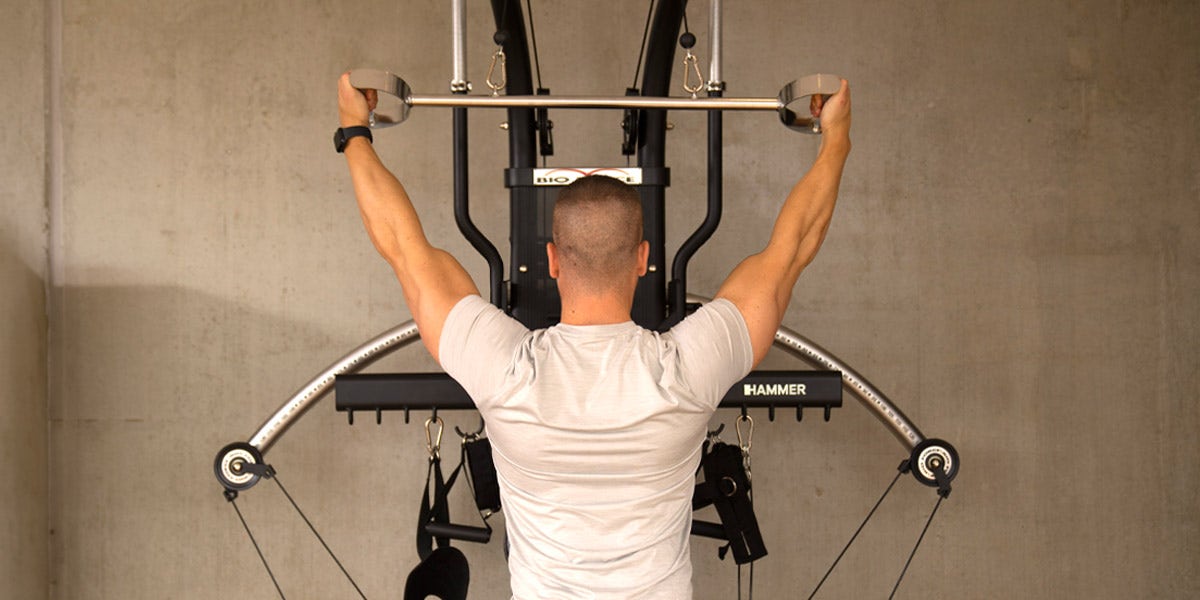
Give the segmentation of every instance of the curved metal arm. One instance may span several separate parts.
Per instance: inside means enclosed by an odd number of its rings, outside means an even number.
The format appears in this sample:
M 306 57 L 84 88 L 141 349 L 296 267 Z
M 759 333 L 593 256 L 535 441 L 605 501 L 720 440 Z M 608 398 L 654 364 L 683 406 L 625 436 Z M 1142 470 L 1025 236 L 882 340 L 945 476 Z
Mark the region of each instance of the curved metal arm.
M 415 321 L 409 320 L 372 338 L 323 370 L 293 395 L 273 414 L 259 428 L 248 442 L 264 454 L 291 425 L 332 389 L 336 376 L 357 372 L 393 351 L 420 339 Z
M 386 331 L 356 348 L 318 374 L 289 398 L 256 432 L 248 442 L 264 454 L 288 428 L 332 389 L 336 376 L 358 372 L 386 355 L 419 339 L 419 334 L 415 322 L 410 320 Z M 833 354 L 787 327 L 779 327 L 774 344 L 816 368 L 841 371 L 844 385 L 861 403 L 875 414 L 910 451 L 926 439 L 920 431 L 889 398 L 858 373 Z M 689 293 L 688 302 L 707 303 L 709 298 Z
M 817 368 L 841 371 L 844 386 L 867 408 L 884 423 L 909 451 L 926 439 L 916 426 L 877 388 L 833 354 L 787 327 L 781 326 L 776 332 L 774 344 L 796 357 Z M 689 293 L 687 301 L 695 303 L 705 303 L 712 299 Z

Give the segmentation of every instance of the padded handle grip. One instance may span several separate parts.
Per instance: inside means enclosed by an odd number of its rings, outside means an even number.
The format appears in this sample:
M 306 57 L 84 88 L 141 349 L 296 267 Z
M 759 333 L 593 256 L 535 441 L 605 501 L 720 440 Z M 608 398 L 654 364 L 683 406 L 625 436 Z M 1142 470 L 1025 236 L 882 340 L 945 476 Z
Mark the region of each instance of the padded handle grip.
M 693 535 L 716 539 L 724 541 L 728 541 L 728 536 L 722 524 L 696 520 L 692 520 L 691 533 Z
M 489 543 L 491 535 L 491 530 L 486 528 L 445 523 L 430 522 L 425 525 L 425 531 L 429 534 L 435 537 L 442 537 L 459 540 L 480 543 Z

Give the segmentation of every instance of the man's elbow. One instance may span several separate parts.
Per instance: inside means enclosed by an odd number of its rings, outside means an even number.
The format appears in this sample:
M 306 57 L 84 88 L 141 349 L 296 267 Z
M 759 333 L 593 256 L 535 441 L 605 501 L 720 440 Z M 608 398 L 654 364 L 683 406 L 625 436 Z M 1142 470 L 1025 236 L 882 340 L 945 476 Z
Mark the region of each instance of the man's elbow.
M 372 235 L 372 242 L 377 252 L 393 269 L 400 270 L 403 262 L 403 255 L 399 245 L 391 238 Z
M 405 263 L 409 261 L 413 248 L 407 248 L 403 245 L 393 229 L 381 227 L 369 230 L 369 236 L 375 248 L 382 258 L 398 271 L 406 270 Z
M 796 276 L 811 264 L 816 257 L 822 245 L 828 229 L 828 220 L 823 225 L 812 230 L 801 239 L 792 258 L 792 268 Z

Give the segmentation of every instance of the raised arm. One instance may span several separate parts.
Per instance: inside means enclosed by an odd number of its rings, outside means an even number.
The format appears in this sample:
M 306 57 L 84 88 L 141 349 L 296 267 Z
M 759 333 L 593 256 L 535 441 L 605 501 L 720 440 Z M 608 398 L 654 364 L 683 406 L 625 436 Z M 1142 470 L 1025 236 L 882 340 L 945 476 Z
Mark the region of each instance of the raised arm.
M 738 307 L 748 325 L 756 365 L 766 356 L 790 301 L 792 290 L 801 272 L 814 258 L 824 239 L 835 207 L 842 171 L 850 149 L 849 129 L 851 120 L 850 93 L 847 82 L 842 79 L 840 91 L 826 99 L 815 96 L 811 107 L 814 116 L 820 116 L 823 133 L 820 150 L 814 164 L 790 192 L 778 216 L 766 248 L 741 262 L 721 286 L 716 297 L 729 299 Z
M 421 226 L 416 212 L 401 183 L 381 162 L 369 140 L 364 137 L 351 137 L 344 150 L 365 229 L 377 250 L 392 267 L 401 285 L 405 299 L 421 334 L 421 339 L 434 358 L 438 359 L 438 343 L 445 318 L 456 303 L 467 295 L 480 293 L 468 273 L 452 255 L 430 244 Z M 349 73 L 341 75 L 338 85 L 339 119 L 342 127 L 367 126 L 375 91 L 371 89 L 370 97 L 349 84 Z

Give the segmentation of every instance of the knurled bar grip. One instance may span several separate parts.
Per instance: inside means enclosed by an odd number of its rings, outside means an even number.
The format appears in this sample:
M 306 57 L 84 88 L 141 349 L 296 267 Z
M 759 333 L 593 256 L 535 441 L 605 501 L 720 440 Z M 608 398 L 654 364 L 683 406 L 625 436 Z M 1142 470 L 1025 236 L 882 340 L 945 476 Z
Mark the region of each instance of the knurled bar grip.
M 809 75 L 786 84 L 776 98 L 699 97 L 695 98 L 630 96 L 471 95 L 461 94 L 437 95 L 414 95 L 405 81 L 390 72 L 372 69 L 358 69 L 350 71 L 350 83 L 354 88 L 378 90 L 380 97 L 374 115 L 373 127 L 383 127 L 398 124 L 406 119 L 411 108 L 417 106 L 487 108 L 669 109 L 674 110 L 749 110 L 776 111 L 785 125 L 798 131 L 819 132 L 819 128 L 811 117 L 807 103 L 792 110 L 792 106 L 815 94 L 830 95 L 840 90 L 840 79 L 837 75 L 821 74 Z

